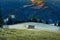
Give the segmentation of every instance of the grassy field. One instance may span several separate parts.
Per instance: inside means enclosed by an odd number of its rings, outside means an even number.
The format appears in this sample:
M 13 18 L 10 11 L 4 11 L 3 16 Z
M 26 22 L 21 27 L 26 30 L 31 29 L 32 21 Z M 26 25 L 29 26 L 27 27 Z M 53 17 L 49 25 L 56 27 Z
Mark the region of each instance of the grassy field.
M 31 30 L 19 29 L 21 30 L 13 29 L 1 29 L 0 27 L 0 40 L 60 40 L 60 32 L 53 32 L 49 31 L 37 30 Z

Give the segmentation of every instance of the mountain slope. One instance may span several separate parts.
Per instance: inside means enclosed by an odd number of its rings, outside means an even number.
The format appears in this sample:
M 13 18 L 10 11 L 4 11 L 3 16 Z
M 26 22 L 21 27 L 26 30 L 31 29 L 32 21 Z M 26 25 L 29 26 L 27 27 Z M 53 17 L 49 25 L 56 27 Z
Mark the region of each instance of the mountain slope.
M 12 14 L 17 16 L 19 20 L 19 17 L 21 21 L 22 19 L 26 20 L 28 18 L 29 19 L 34 16 L 38 18 L 37 19 L 43 18 L 41 19 L 47 20 L 52 19 L 53 21 L 60 20 L 60 11 L 59 13 L 60 7 L 59 8 L 60 4 L 59 6 L 60 2 L 59 4 L 60 1 L 57 0 L 57 3 L 56 0 L 43 0 L 44 5 L 43 6 L 42 8 L 39 7 L 42 6 L 41 4 L 40 6 L 38 5 L 34 4 L 34 5 L 32 5 L 33 3 L 29 0 L 22 0 L 24 1 L 20 0 L 14 0 L 16 1 L 12 0 L 9 0 L 11 1 L 5 0 L 6 1 L 2 0 L 1 4 L 2 8 L 3 17 L 6 18 L 8 14 L 9 15 L 13 15 Z M 26 6 L 27 4 L 27 8 Z M 4 15 L 5 14 L 7 15 Z

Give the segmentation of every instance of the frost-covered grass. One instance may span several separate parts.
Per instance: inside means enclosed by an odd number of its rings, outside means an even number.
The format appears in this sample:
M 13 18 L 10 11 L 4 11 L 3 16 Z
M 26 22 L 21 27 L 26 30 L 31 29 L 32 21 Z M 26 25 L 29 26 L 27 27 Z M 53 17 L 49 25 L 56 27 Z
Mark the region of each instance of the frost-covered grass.
M 32 30 L 20 29 L 6 29 L 2 28 L 4 29 L 0 28 L 0 40 L 60 40 L 60 32 L 54 32 L 41 30 Z
M 6 25 L 5 28 L 9 28 L 14 29 L 12 28 L 17 29 L 27 29 L 29 25 L 31 25 L 35 26 L 35 29 L 46 30 L 58 31 L 60 30 L 60 27 L 56 26 L 49 25 L 41 23 L 29 22 L 25 22 L 27 23 L 23 23 L 12 25 Z

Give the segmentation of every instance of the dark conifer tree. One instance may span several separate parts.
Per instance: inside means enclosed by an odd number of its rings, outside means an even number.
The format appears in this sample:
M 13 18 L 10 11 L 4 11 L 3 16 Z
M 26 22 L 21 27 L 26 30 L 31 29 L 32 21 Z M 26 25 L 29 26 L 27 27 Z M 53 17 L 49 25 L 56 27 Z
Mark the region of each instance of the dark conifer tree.
M 46 24 L 49 24 L 47 20 L 46 19 Z
M 3 22 L 4 24 L 2 16 L 1 5 L 0 7 L 0 28 L 3 28 Z
M 58 26 L 60 26 L 60 20 L 58 23 Z
M 35 17 L 34 17 L 30 20 L 33 22 L 37 22 L 37 18 Z
M 43 23 L 41 18 L 39 21 L 41 23 Z
M 8 17 L 8 24 L 11 25 L 13 24 L 12 18 L 10 14 Z
M 54 26 L 57 26 L 57 22 L 56 23 L 55 21 Z
M 54 25 L 56 26 L 56 22 Z

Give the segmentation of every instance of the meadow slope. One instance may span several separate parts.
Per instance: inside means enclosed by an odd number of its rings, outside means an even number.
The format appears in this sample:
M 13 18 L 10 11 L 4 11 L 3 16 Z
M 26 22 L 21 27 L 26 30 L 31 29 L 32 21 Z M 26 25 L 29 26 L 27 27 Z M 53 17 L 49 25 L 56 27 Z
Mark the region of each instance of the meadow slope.
M 4 29 L 0 28 L 0 40 L 60 40 L 60 32 L 54 32 L 50 31 L 38 30 L 32 30 L 20 29 L 6 29 L 2 28 Z

